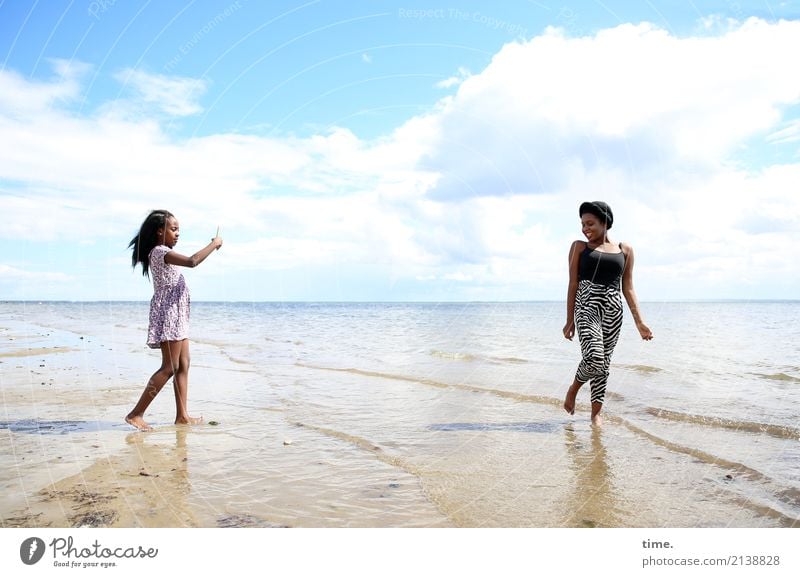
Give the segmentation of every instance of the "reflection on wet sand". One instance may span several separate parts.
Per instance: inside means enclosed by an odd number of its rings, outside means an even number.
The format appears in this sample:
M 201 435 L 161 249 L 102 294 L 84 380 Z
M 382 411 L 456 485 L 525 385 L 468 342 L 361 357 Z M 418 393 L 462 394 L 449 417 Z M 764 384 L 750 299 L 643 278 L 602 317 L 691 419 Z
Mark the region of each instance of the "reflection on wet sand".
M 23 526 L 78 527 L 194 527 L 199 525 L 187 501 L 190 490 L 187 427 L 176 427 L 174 432 L 152 433 L 133 432 L 125 436 L 125 449 L 118 454 L 100 458 L 81 472 L 51 484 L 29 498 L 24 508 L 16 511 L 1 521 L 5 527 Z M 50 519 L 47 523 L 38 522 L 41 519 Z
M 151 433 L 134 432 L 126 435 L 126 443 L 132 451 L 132 459 L 127 462 L 135 465 L 138 470 L 138 482 L 134 481 L 130 489 L 142 491 L 140 498 L 146 499 L 146 507 L 126 497 L 127 513 L 134 521 L 134 526 L 145 526 L 190 527 L 198 525 L 188 501 L 191 488 L 189 465 L 189 449 L 188 437 L 191 427 L 177 425 L 174 429 L 174 436 L 167 430 L 163 434 L 155 435 Z
M 590 431 L 582 431 L 578 434 L 571 425 L 565 428 L 565 441 L 568 454 L 571 460 L 570 467 L 574 475 L 574 488 L 570 496 L 571 502 L 565 505 L 564 510 L 569 512 L 562 526 L 567 527 L 617 527 L 625 525 L 619 506 L 619 500 L 614 483 L 614 472 L 609 466 L 606 449 L 603 440 L 604 428 L 592 426 Z

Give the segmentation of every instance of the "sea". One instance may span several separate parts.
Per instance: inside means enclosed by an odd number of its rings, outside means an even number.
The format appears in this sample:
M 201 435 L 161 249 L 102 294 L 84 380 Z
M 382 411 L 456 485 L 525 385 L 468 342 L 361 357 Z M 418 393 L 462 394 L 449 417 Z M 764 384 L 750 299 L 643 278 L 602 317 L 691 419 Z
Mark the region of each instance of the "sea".
M 655 339 L 642 341 L 627 310 L 619 343 L 613 355 L 602 428 L 590 425 L 588 386 L 579 392 L 575 415 L 568 415 L 561 406 L 580 358 L 579 343 L 562 337 L 567 308 L 563 302 L 369 303 L 193 302 L 189 407 L 207 423 L 190 431 L 190 485 L 182 497 L 195 512 L 194 523 L 202 526 L 607 527 L 800 527 L 800 301 L 730 302 L 644 302 L 639 305 Z M 75 364 L 75 383 L 49 382 L 56 391 L 70 386 L 119 392 L 89 415 L 59 414 L 56 405 L 44 412 L 13 406 L 0 414 L 0 428 L 14 435 L 132 434 L 122 418 L 160 361 L 160 352 L 145 348 L 148 302 L 8 302 L 0 304 L 0 326 L 7 352 L 17 347 L 73 346 L 85 352 Z M 149 442 L 174 443 L 172 392 L 167 386 L 146 417 L 156 429 Z

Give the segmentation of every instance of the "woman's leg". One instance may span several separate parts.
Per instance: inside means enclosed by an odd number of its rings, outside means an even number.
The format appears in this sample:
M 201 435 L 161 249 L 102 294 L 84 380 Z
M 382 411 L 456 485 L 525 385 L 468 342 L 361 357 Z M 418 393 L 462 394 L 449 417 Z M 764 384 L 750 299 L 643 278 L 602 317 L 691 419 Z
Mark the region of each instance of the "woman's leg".
M 621 300 L 617 291 L 608 293 L 603 313 L 601 325 L 603 350 L 603 364 L 598 377 L 593 379 L 591 388 L 592 414 L 592 423 L 599 425 L 603 423 L 600 414 L 604 401 L 607 384 L 609 378 L 611 357 L 620 335 L 623 316 L 623 310 Z
M 563 406 L 568 413 L 574 414 L 576 396 L 581 386 L 591 380 L 592 391 L 595 387 L 595 379 L 601 375 L 604 364 L 604 350 L 601 309 L 597 301 L 598 295 L 598 288 L 590 283 L 580 284 L 576 302 L 576 313 L 575 317 L 576 329 L 579 339 L 582 357 L 573 382 L 568 391 Z
M 605 391 L 605 382 L 603 374 L 604 360 L 603 347 L 604 343 L 602 334 L 600 318 L 593 315 L 582 315 L 577 325 L 582 352 L 582 359 L 578 367 L 574 380 L 567 393 L 564 404 L 565 411 L 573 415 L 577 394 L 582 385 L 591 380 L 592 421 L 594 422 L 602 406 L 602 395 L 597 396 L 599 390 Z
M 177 341 L 169 344 L 174 356 L 177 360 L 173 382 L 175 394 L 176 408 L 176 415 L 175 424 L 197 424 L 202 422 L 202 417 L 197 418 L 189 416 L 187 403 L 188 395 L 188 382 L 190 359 L 189 340 L 185 339 L 182 341 Z
M 174 365 L 172 361 L 172 354 L 168 342 L 161 342 L 162 362 L 160 367 L 150 378 L 136 405 L 130 413 L 125 418 L 126 422 L 141 430 L 147 431 L 152 429 L 143 419 L 144 413 L 152 401 L 157 395 L 163 387 L 166 382 L 174 375 Z
M 579 390 L 584 383 L 582 383 L 575 378 L 567 392 L 563 406 L 566 412 L 570 414 L 574 414 L 575 410 L 576 397 Z

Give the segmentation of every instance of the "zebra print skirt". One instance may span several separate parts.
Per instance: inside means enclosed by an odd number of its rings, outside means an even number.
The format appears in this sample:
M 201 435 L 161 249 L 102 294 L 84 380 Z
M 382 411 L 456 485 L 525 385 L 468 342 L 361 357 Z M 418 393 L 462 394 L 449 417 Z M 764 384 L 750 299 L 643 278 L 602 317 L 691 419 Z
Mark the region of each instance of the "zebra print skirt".
M 623 311 L 621 295 L 618 287 L 614 285 L 605 285 L 594 283 L 588 280 L 580 280 L 576 297 L 575 324 L 581 347 L 582 358 L 576 373 L 576 380 L 581 383 L 591 382 L 591 401 L 603 403 L 609 374 L 610 360 L 621 330 L 623 315 Z

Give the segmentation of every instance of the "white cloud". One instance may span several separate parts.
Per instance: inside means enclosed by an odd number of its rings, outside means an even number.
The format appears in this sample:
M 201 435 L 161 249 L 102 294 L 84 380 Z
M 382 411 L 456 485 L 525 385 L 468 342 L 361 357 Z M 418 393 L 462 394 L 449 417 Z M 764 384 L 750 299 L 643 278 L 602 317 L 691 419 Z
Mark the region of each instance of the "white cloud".
M 782 108 L 799 100 L 800 76 L 792 73 L 794 56 L 800 49 L 800 22 L 769 23 L 752 19 L 720 36 L 679 38 L 649 24 L 625 25 L 602 31 L 591 37 L 571 38 L 554 28 L 527 42 L 507 44 L 494 58 L 486 70 L 465 80 L 441 116 L 440 146 L 425 166 L 444 175 L 436 193 L 442 198 L 546 192 L 563 188 L 574 174 L 606 165 L 621 168 L 648 178 L 680 176 L 684 171 L 714 170 L 718 163 L 749 138 L 767 133 L 780 121 Z
M 461 272 L 457 272 L 453 273 L 447 274 L 442 277 L 445 280 L 459 282 L 468 282 L 473 280 L 473 277 L 471 275 Z
M 80 94 L 81 87 L 80 80 L 91 68 L 86 64 L 58 59 L 50 59 L 50 63 L 54 73 L 52 80 L 48 82 L 34 81 L 23 77 L 12 70 L 0 70 L 0 112 L 9 117 L 25 117 L 34 112 L 71 102 L 77 99 Z
M 130 90 L 134 93 L 131 98 L 114 101 L 114 106 L 117 111 L 121 108 L 127 108 L 140 109 L 142 104 L 151 106 L 173 116 L 187 116 L 200 113 L 203 109 L 199 102 L 200 97 L 206 92 L 207 84 L 204 80 L 199 79 L 152 74 L 141 70 L 133 69 L 125 69 L 114 76 L 123 85 L 123 91 Z
M 457 74 L 441 81 L 438 82 L 434 85 L 438 88 L 447 89 L 462 84 L 471 74 L 468 69 L 461 67 L 458 70 Z
M 783 144 L 796 142 L 800 141 L 800 120 L 793 120 L 785 125 L 784 127 L 772 133 L 767 137 L 767 141 L 776 144 Z
M 13 280 L 22 280 L 30 282 L 39 282 L 50 283 L 67 281 L 73 278 L 69 275 L 58 272 L 47 272 L 31 271 L 12 266 L 6 265 L 0 263 L 0 276 L 4 281 Z
M 421 284 L 450 283 L 457 297 L 564 298 L 567 248 L 579 236 L 577 207 L 582 200 L 602 198 L 615 207 L 615 237 L 636 245 L 640 297 L 718 296 L 720 290 L 786 295 L 800 278 L 781 253 L 800 224 L 800 201 L 795 192 L 800 164 L 770 166 L 761 159 L 748 169 L 731 159 L 744 147 L 783 146 L 797 141 L 797 124 L 782 117 L 800 98 L 800 77 L 791 73 L 800 45 L 800 23 L 751 20 L 711 35 L 679 38 L 649 24 L 617 26 L 590 37 L 572 38 L 553 28 L 527 42 L 508 43 L 481 73 L 459 72 L 456 92 L 385 136 L 368 142 L 341 126 L 307 138 L 226 134 L 180 139 L 166 132 L 164 113 L 180 116 L 199 112 L 205 82 L 125 71 L 117 75 L 149 105 L 134 117 L 119 114 L 129 95 L 78 117 L 68 105 L 80 96 L 83 65 L 56 62 L 58 72 L 49 83 L 34 81 L 0 70 L 0 207 L 8 224 L 0 234 L 6 241 L 127 241 L 149 208 L 168 208 L 181 217 L 185 247 L 205 240 L 219 223 L 227 243 L 218 270 L 231 277 L 246 271 L 315 270 L 333 264 L 373 267 Z M 780 283 L 771 282 L 774 270 L 781 270 Z

